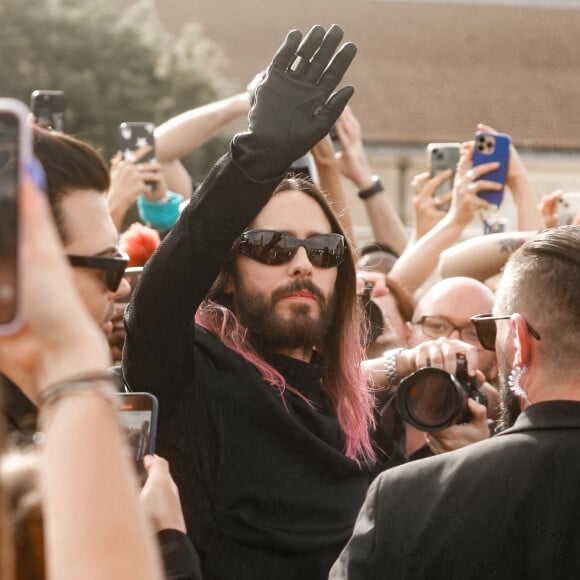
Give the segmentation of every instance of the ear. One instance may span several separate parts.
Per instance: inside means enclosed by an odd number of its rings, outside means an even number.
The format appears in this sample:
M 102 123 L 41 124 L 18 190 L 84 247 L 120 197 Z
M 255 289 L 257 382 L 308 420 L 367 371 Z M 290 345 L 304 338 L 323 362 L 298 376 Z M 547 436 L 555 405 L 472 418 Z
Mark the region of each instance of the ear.
M 530 341 L 530 335 L 525 320 L 521 315 L 516 313 L 512 315 L 510 322 L 513 332 L 514 350 L 514 366 L 523 366 L 528 364 L 531 356 Z

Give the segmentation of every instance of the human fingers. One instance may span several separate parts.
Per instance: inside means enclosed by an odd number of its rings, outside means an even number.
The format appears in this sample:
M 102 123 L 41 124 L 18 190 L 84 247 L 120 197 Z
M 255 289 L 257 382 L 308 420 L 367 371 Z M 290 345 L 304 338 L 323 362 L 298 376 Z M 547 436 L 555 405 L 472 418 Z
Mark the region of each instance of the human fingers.
M 423 191 L 425 184 L 430 178 L 429 172 L 423 172 L 418 174 L 411 180 L 410 185 L 412 189 L 415 196 L 419 196 Z
M 148 154 L 153 151 L 153 146 L 151 145 L 147 145 L 138 149 L 134 152 L 134 157 L 133 161 L 136 163 L 139 163 L 141 159 L 142 159 Z
M 484 175 L 499 168 L 501 163 L 494 161 L 475 166 L 469 169 L 465 174 L 467 178 L 472 180 L 476 180 L 480 178 Z
M 559 218 L 557 210 L 558 202 L 564 192 L 561 190 L 556 190 L 548 195 L 544 195 L 538 205 L 538 209 L 542 217 L 547 228 L 556 227 L 559 225 Z

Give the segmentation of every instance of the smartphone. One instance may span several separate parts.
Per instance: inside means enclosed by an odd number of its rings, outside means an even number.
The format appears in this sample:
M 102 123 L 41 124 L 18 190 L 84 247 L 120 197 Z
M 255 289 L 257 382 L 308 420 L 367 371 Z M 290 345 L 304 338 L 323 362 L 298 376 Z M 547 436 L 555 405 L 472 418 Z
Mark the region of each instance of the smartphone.
M 115 393 L 114 396 L 117 401 L 119 414 L 121 423 L 126 432 L 133 460 L 141 483 L 143 484 L 147 476 L 143 463 L 143 457 L 148 454 L 153 454 L 155 450 L 158 414 L 158 400 L 153 394 L 145 392 L 137 392 L 133 393 Z
M 434 177 L 444 171 L 451 170 L 452 172 L 449 178 L 444 181 L 433 193 L 433 197 L 438 197 L 450 192 L 452 188 L 457 166 L 460 156 L 461 144 L 456 141 L 451 143 L 431 143 L 427 145 L 427 159 L 430 175 L 430 177 Z M 450 206 L 450 201 L 439 205 L 439 209 L 447 212 Z
M 312 152 L 307 152 L 307 153 L 294 162 L 291 166 L 289 172 L 290 175 L 303 178 L 308 180 L 315 184 L 319 183 L 318 173 Z
M 155 138 L 154 136 L 155 124 L 151 122 L 122 122 L 119 127 L 119 147 L 125 160 L 137 162 L 141 163 L 155 160 Z M 136 152 L 140 149 L 147 146 L 152 147 L 149 151 L 137 161 L 136 156 Z
M 487 163 L 497 161 L 501 164 L 499 168 L 484 175 L 479 178 L 484 180 L 493 181 L 502 185 L 502 189 L 497 191 L 491 190 L 482 190 L 477 193 L 478 196 L 499 208 L 502 203 L 507 175 L 511 139 L 509 135 L 505 134 L 482 131 L 477 131 L 474 138 L 475 142 L 473 157 L 473 167 Z
M 20 283 L 21 260 L 20 255 L 20 198 L 19 193 L 26 166 L 30 163 L 32 146 L 32 135 L 27 119 L 30 113 L 28 107 L 18 100 L 0 97 L 0 333 L 8 334 L 17 330 L 21 322 Z
M 125 271 L 124 277 L 128 280 L 131 288 L 129 294 L 125 296 L 119 297 L 115 299 L 116 302 L 127 303 L 130 301 L 133 292 L 143 271 L 143 266 L 136 266 L 134 267 L 128 267 Z
M 569 192 L 567 193 L 563 193 L 557 204 L 557 212 L 559 220 L 559 225 L 572 225 L 574 218 L 580 214 L 580 192 Z
M 66 100 L 65 93 L 60 90 L 34 90 L 31 95 L 31 103 L 30 107 L 37 124 L 45 128 L 59 132 L 64 132 L 64 115 L 66 107 Z

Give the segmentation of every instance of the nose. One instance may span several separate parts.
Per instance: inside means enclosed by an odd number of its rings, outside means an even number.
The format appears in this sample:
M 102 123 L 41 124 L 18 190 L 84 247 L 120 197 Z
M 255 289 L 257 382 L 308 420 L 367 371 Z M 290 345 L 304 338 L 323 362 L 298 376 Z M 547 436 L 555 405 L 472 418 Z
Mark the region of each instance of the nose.
M 126 296 L 130 293 L 131 288 L 130 284 L 126 278 L 122 278 L 121 282 L 116 292 L 112 293 L 112 299 L 114 299 Z
M 304 247 L 300 246 L 295 254 L 289 263 L 288 269 L 289 271 L 289 275 L 293 277 L 311 277 L 313 266 Z
M 448 338 L 452 338 L 461 339 L 461 332 L 459 328 L 454 328 L 448 337 Z

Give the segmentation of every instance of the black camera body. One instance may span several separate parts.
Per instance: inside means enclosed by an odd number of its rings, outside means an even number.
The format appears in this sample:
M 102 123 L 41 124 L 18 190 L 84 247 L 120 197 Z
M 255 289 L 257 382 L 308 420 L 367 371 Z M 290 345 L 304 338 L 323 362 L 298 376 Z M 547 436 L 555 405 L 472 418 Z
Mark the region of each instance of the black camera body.
M 475 377 L 468 376 L 467 369 L 467 363 L 464 356 L 458 355 L 455 376 L 439 368 L 426 367 L 416 371 L 402 380 L 397 390 L 396 397 L 397 411 L 403 420 L 424 432 L 433 432 L 443 430 L 455 423 L 468 423 L 471 419 L 471 415 L 467 406 L 467 400 L 471 398 L 487 407 L 488 401 L 487 396 L 479 390 L 479 386 Z

